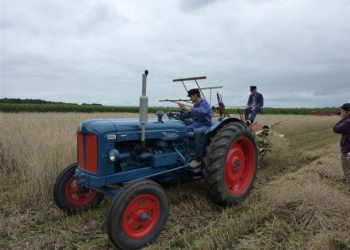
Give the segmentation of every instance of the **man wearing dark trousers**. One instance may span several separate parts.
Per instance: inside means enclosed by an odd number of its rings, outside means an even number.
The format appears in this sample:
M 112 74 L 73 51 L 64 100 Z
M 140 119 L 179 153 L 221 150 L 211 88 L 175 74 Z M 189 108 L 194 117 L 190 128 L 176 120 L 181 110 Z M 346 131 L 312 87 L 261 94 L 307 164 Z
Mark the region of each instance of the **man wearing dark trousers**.
M 190 168 L 196 168 L 201 166 L 201 152 L 205 137 L 204 138 L 205 133 L 211 125 L 212 113 L 211 107 L 207 101 L 201 98 L 199 89 L 192 89 L 188 91 L 188 96 L 194 105 L 192 107 L 188 105 L 184 104 L 179 104 L 180 109 L 186 112 L 181 114 L 181 118 L 192 118 L 193 122 L 186 127 L 190 130 L 193 130 L 194 134 L 195 146 L 195 152 L 196 156 L 195 159 L 190 162 Z
M 247 108 L 244 110 L 245 116 L 245 120 L 247 124 L 247 125 L 251 125 L 254 121 L 257 114 L 257 113 L 261 112 L 264 102 L 263 96 L 262 94 L 257 92 L 257 87 L 255 86 L 250 86 L 250 89 L 251 93 L 249 96 L 247 104 Z M 250 117 L 249 115 L 250 113 Z
M 350 103 L 346 103 L 341 106 L 341 119 L 335 125 L 333 129 L 334 132 L 342 135 L 341 138 L 340 144 L 341 150 L 341 158 L 342 166 L 344 174 L 348 187 L 348 188 L 350 192 Z

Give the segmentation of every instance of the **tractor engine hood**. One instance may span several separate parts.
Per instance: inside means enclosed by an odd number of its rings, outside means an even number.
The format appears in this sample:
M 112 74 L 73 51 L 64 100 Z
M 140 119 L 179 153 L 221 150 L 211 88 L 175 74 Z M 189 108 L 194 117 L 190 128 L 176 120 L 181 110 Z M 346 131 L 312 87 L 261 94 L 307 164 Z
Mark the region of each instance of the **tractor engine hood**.
M 138 119 L 92 119 L 81 122 L 78 128 L 78 132 L 87 133 L 87 134 L 104 135 L 112 133 L 121 134 L 140 132 L 140 124 Z M 146 125 L 146 132 L 158 133 L 167 132 L 186 133 L 187 129 L 183 122 L 175 120 L 160 122 L 156 120 L 150 120 Z
M 89 134 L 102 135 L 108 133 L 115 133 L 116 131 L 116 126 L 115 126 L 113 121 L 108 119 L 91 119 L 89 120 L 85 120 L 80 123 L 78 127 L 77 132 L 79 132 Z

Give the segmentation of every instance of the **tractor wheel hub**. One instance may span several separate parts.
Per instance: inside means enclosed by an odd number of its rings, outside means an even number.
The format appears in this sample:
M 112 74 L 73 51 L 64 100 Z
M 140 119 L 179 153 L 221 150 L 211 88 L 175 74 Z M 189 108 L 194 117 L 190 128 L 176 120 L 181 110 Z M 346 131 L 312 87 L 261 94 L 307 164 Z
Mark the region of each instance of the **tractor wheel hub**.
M 139 218 L 141 222 L 142 221 L 147 221 L 149 217 L 147 213 L 142 213 Z
M 235 160 L 233 165 L 234 171 L 234 172 L 238 172 L 240 169 L 240 162 L 237 158 L 237 160 Z

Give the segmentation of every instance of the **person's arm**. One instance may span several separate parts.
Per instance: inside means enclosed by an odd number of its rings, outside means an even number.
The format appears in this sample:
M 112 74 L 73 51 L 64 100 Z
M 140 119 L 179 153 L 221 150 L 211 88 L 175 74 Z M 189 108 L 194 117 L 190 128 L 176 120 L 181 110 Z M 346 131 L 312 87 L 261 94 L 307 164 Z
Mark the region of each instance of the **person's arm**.
M 341 119 L 338 123 L 337 122 L 333 128 L 333 132 L 335 133 L 342 134 L 350 134 L 350 118 L 348 117 L 343 119 Z
M 176 116 L 180 118 L 181 119 L 186 119 L 191 117 L 191 113 L 189 112 L 177 112 Z
M 176 116 L 180 118 L 181 119 L 186 119 L 190 117 L 190 112 L 187 112 L 191 110 L 187 108 L 191 107 L 187 105 L 182 103 L 178 103 L 179 107 L 181 110 L 181 112 L 177 112 Z
M 210 105 L 206 102 L 202 102 L 200 106 L 198 107 L 192 107 L 191 112 L 192 114 L 199 115 L 211 115 L 211 109 Z
M 252 101 L 251 100 L 252 95 L 249 95 L 247 103 L 248 108 L 250 106 Z
M 263 96 L 261 93 L 259 96 L 259 101 L 257 105 L 255 106 L 259 108 L 263 107 L 264 103 Z

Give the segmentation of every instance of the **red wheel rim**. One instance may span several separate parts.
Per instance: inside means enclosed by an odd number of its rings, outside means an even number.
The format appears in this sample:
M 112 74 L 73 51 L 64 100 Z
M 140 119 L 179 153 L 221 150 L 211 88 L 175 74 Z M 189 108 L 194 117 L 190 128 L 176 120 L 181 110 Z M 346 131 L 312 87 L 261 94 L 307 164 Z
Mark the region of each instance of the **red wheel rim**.
M 256 164 L 256 153 L 252 142 L 248 138 L 244 137 L 239 137 L 230 147 L 226 158 L 225 165 L 225 184 L 227 188 L 231 195 L 235 196 L 239 196 L 246 192 L 251 182 L 254 175 Z
M 97 193 L 96 191 L 89 189 L 86 191 L 80 191 L 76 182 L 76 177 L 72 176 L 67 183 L 65 187 L 65 196 L 68 201 L 68 202 L 74 206 L 82 206 L 90 204 L 96 197 Z
M 140 239 L 145 237 L 153 231 L 157 225 L 160 218 L 160 213 L 161 209 L 159 200 L 155 196 L 151 194 L 144 194 L 138 196 L 131 201 L 126 208 L 123 217 L 123 229 L 126 235 L 131 238 L 136 239 Z

